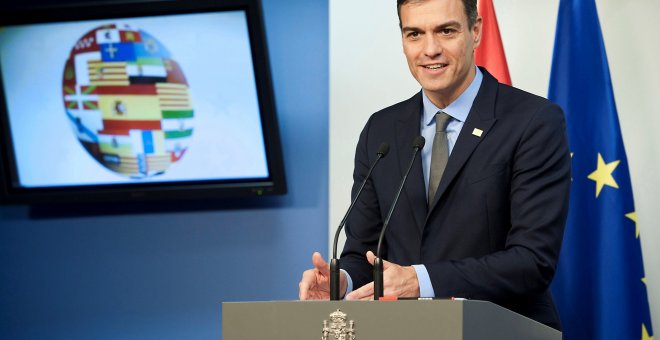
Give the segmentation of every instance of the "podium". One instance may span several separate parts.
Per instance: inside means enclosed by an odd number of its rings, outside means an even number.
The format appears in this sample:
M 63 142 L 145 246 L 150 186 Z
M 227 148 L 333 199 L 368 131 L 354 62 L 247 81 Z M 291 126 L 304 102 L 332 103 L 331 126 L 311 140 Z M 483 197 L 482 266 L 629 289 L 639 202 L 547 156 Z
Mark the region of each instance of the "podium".
M 400 300 L 398 301 L 286 301 L 264 302 L 226 302 L 222 304 L 222 336 L 223 340 L 285 339 L 372 340 L 395 339 L 399 340 L 434 339 L 458 340 L 487 339 L 491 340 L 506 339 L 561 339 L 563 335 L 559 331 L 490 302 L 473 300 Z

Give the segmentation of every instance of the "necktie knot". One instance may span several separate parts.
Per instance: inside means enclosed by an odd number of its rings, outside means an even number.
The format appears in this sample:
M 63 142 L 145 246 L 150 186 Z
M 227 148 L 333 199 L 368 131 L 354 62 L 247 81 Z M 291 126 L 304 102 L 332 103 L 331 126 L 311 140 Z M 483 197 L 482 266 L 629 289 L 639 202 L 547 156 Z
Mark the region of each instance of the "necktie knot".
M 447 128 L 449 122 L 451 118 L 448 114 L 442 111 L 438 111 L 435 116 L 436 120 L 436 132 L 445 132 Z

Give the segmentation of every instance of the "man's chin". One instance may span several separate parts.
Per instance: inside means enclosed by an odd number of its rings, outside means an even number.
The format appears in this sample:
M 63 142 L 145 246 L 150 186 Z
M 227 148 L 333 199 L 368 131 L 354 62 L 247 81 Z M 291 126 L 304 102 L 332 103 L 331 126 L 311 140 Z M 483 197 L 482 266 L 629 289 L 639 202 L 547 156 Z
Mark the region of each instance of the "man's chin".
M 444 84 L 440 84 L 434 83 L 436 84 L 421 84 L 425 92 L 429 94 L 441 95 L 441 96 L 447 93 L 448 93 L 448 87 Z

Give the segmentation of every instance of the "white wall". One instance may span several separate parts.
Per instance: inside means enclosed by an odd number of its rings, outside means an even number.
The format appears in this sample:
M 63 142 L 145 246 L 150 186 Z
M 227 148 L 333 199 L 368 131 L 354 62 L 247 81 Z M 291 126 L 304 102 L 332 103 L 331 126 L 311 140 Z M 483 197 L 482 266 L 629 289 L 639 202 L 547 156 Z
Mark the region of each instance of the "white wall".
M 330 219 L 329 236 L 332 243 L 335 229 L 349 204 L 354 152 L 359 133 L 371 113 L 409 97 L 419 90 L 419 86 L 410 75 L 402 51 L 396 11 L 396 0 L 330 0 Z M 657 60 L 660 50 L 655 26 L 660 10 L 660 2 L 656 0 L 616 1 L 597 0 L 598 7 L 624 140 L 630 165 L 633 188 L 641 237 L 653 324 L 657 330 L 660 325 L 660 224 L 660 201 L 656 198 L 660 185 L 660 139 L 654 134 L 660 131 L 660 109 L 653 105 L 653 95 L 660 95 L 660 65 Z M 513 85 L 542 96 L 547 96 L 558 5 L 559 0 L 494 0 Z

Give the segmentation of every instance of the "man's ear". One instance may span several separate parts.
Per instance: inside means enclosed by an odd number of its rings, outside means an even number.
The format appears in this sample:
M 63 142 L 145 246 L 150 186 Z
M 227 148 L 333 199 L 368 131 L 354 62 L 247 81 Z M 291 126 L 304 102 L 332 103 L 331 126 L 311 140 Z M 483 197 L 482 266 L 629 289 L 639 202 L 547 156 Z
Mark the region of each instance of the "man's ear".
M 472 28 L 473 39 L 474 49 L 476 49 L 480 44 L 482 36 L 482 33 L 483 21 L 481 16 L 478 16 Z

